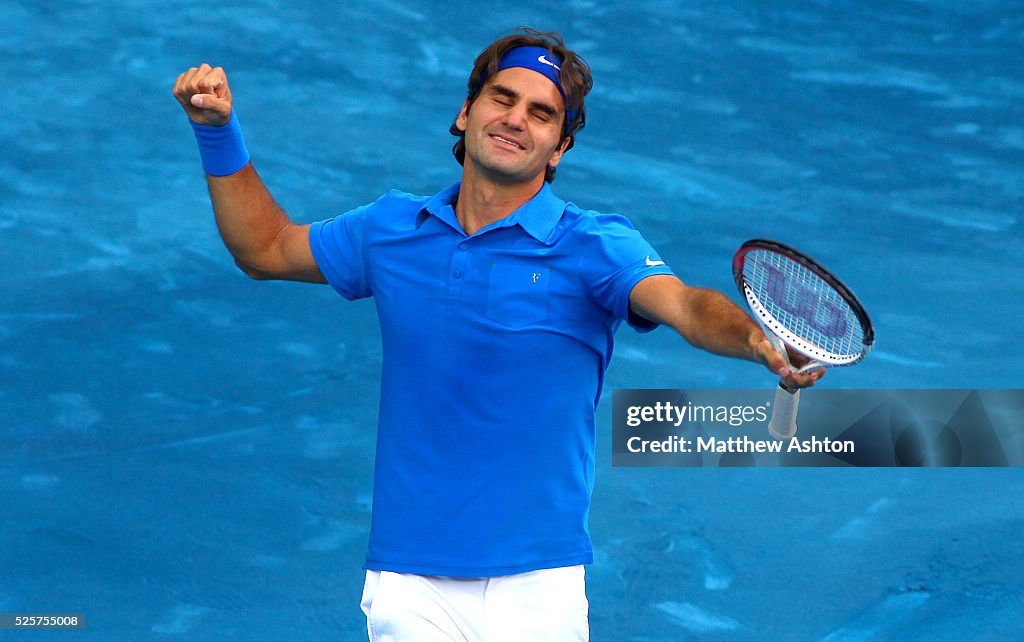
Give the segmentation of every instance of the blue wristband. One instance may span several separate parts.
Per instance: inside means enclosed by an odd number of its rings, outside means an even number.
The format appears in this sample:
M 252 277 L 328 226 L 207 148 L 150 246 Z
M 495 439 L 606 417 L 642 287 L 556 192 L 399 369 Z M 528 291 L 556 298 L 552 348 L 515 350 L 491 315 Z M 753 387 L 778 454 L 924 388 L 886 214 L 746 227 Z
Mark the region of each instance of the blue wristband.
M 213 176 L 227 176 L 240 170 L 248 164 L 250 157 L 244 142 L 241 127 L 233 110 L 228 122 L 222 126 L 213 126 L 198 124 L 190 120 L 198 145 L 203 168 L 206 173 Z

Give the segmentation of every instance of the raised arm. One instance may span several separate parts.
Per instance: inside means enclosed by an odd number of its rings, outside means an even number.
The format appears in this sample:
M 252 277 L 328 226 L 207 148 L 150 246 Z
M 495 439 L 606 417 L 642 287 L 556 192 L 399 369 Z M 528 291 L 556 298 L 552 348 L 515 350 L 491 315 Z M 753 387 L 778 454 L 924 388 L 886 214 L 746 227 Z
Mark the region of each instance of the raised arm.
M 320 283 L 326 282 L 313 257 L 308 240 L 308 225 L 296 225 L 276 202 L 247 158 L 232 154 L 234 164 L 228 164 L 226 169 L 207 169 L 207 181 L 219 231 L 224 242 L 239 268 L 254 279 L 279 279 Z M 204 64 L 182 73 L 175 82 L 173 93 L 192 122 L 201 126 L 196 135 L 208 134 L 210 139 L 221 140 L 228 131 L 219 128 L 236 127 L 238 123 L 228 123 L 232 118 L 232 96 L 224 70 Z M 240 140 L 236 143 L 212 143 L 231 145 L 233 150 L 245 152 Z M 240 169 L 233 166 L 244 162 Z M 203 130 L 202 126 L 215 129 Z
M 630 305 L 633 312 L 647 319 L 671 327 L 692 345 L 720 355 L 743 359 L 763 364 L 768 370 L 782 377 L 788 387 L 806 387 L 814 384 L 822 376 L 823 371 L 807 374 L 798 374 L 791 370 L 786 360 L 772 345 L 756 322 L 723 294 L 715 290 L 687 286 L 674 276 L 658 275 L 643 279 L 633 289 L 630 296 Z M 800 359 L 799 355 L 787 355 L 796 360 Z

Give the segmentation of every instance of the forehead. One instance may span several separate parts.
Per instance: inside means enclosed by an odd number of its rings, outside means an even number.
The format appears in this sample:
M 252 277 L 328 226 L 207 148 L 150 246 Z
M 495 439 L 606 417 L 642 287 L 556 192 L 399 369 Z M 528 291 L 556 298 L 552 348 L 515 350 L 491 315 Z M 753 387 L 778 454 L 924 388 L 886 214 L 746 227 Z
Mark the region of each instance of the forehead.
M 559 109 L 564 107 L 561 95 L 554 83 L 547 77 L 531 69 L 516 67 L 512 67 L 500 71 L 490 78 L 484 85 L 484 89 L 493 84 L 499 84 L 514 90 L 527 100 L 534 102 L 543 102 Z

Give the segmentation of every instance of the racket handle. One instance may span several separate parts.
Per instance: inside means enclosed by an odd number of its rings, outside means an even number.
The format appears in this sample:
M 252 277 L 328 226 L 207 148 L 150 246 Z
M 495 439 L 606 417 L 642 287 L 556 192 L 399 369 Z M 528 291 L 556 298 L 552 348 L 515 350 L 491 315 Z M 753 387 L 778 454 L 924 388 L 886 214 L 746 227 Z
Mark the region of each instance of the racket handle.
M 779 387 L 776 392 L 772 416 L 768 428 L 769 434 L 777 439 L 784 440 L 791 439 L 797 432 L 796 418 L 800 396 L 800 388 L 789 390 L 780 383 Z

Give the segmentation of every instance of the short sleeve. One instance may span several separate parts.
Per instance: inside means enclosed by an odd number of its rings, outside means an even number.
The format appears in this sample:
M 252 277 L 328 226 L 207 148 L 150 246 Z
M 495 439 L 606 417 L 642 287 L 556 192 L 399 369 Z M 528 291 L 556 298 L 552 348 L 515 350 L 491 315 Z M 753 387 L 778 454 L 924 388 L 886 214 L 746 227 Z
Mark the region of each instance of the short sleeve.
M 312 223 L 309 232 L 310 246 L 317 265 L 332 288 L 345 298 L 351 300 L 372 296 L 372 289 L 369 283 L 365 255 L 365 237 L 369 219 L 378 201 L 372 204 L 363 206 L 339 216 Z
M 650 244 L 632 225 L 624 216 L 612 214 L 596 214 L 591 217 L 588 227 L 587 240 L 591 250 L 587 261 L 593 261 L 588 270 L 592 277 L 593 293 L 599 304 L 619 319 L 628 323 L 636 330 L 643 332 L 655 329 L 659 325 L 630 312 L 630 294 L 638 282 L 652 275 L 672 275 L 673 271 L 664 262 Z

